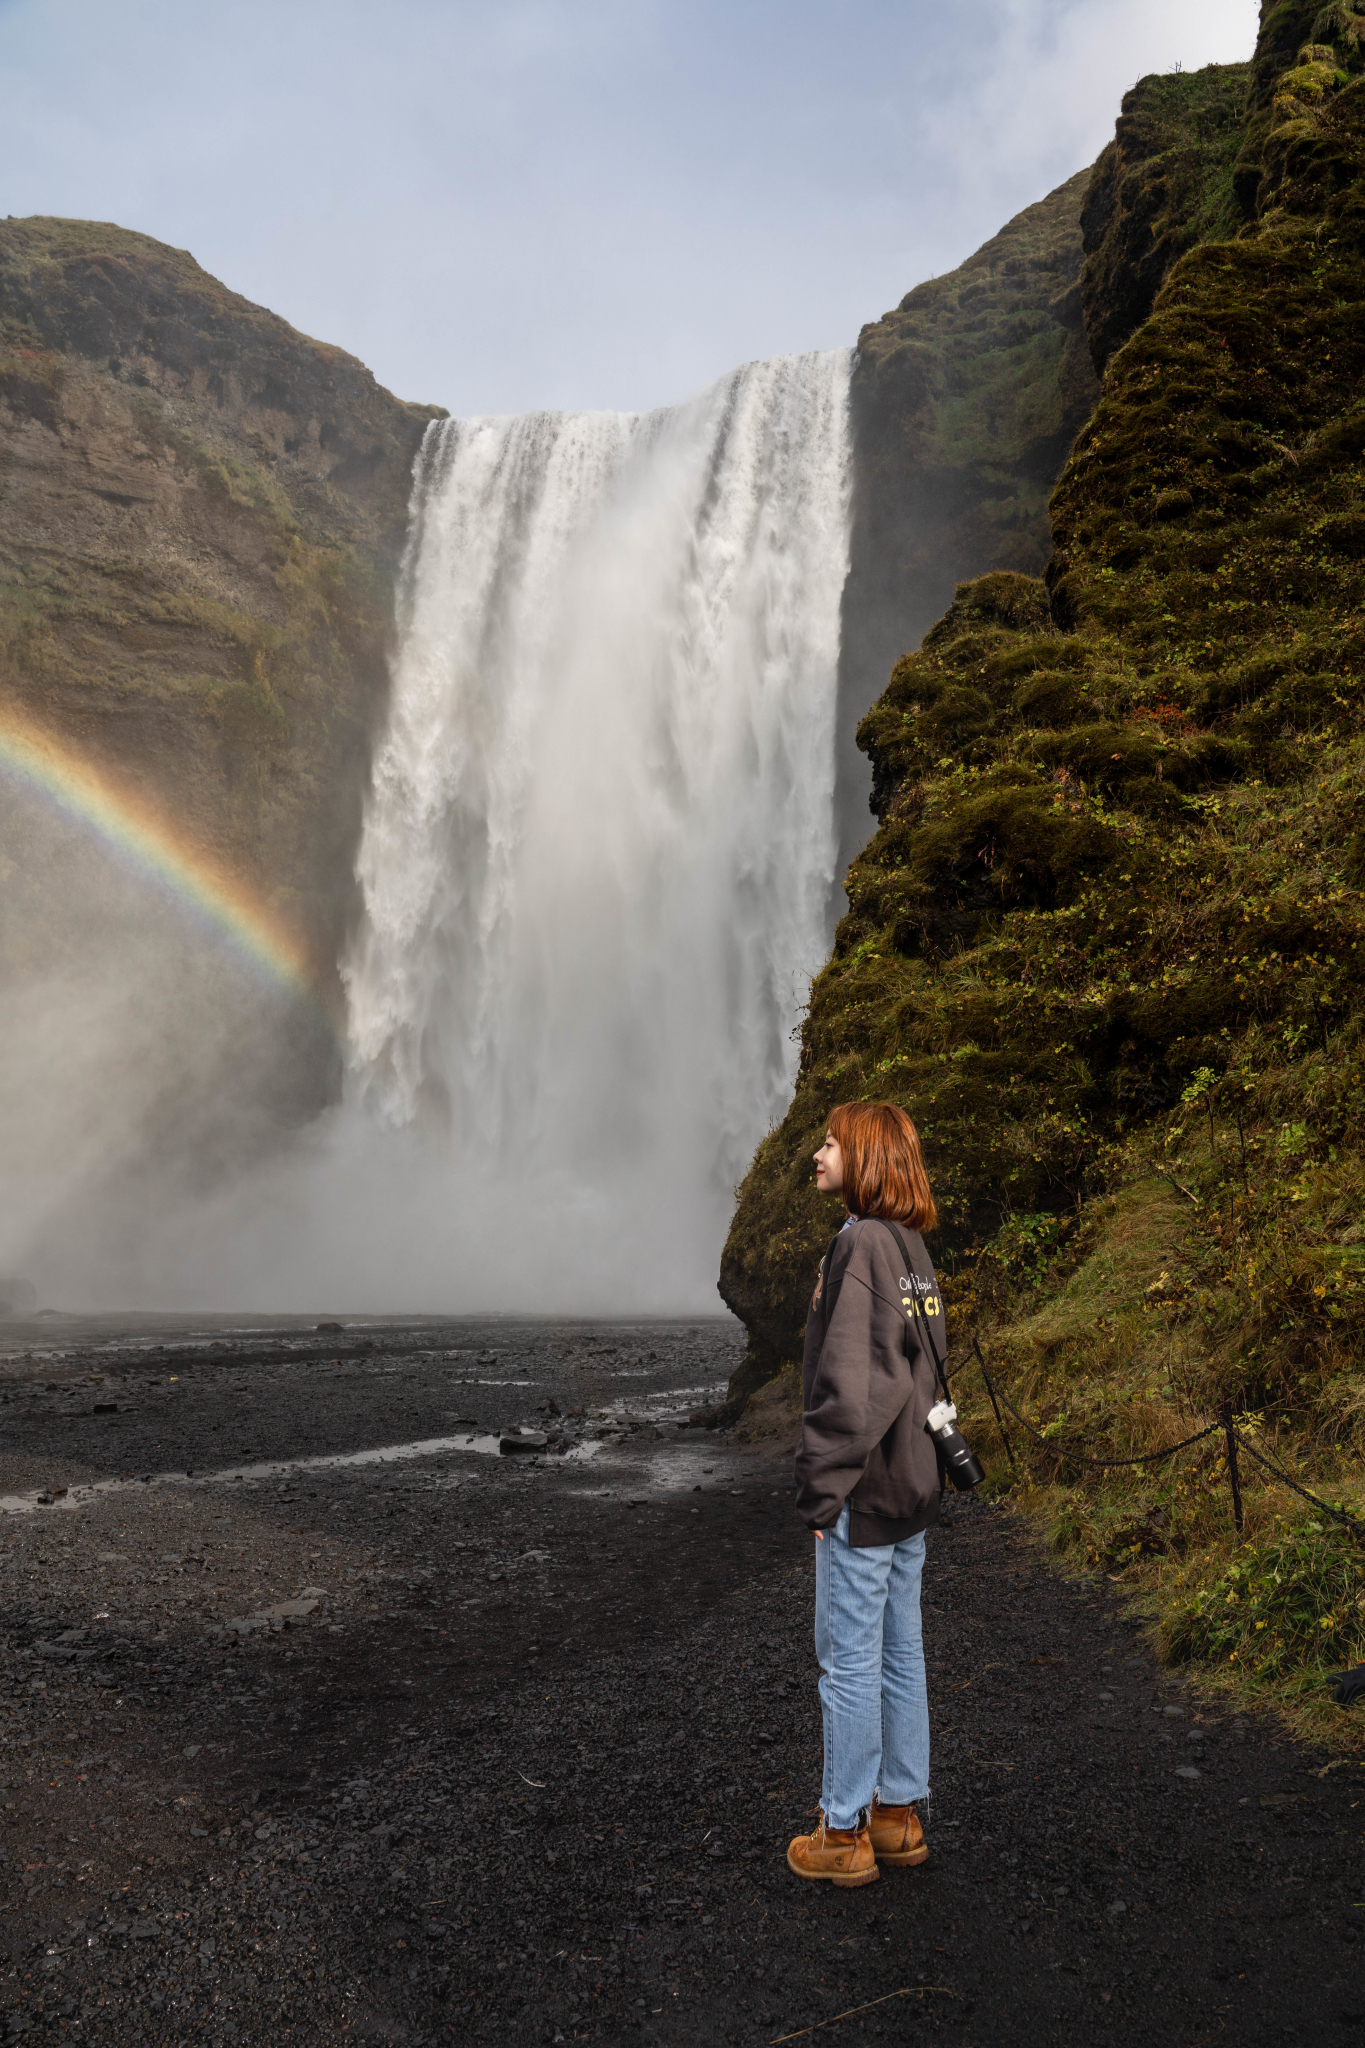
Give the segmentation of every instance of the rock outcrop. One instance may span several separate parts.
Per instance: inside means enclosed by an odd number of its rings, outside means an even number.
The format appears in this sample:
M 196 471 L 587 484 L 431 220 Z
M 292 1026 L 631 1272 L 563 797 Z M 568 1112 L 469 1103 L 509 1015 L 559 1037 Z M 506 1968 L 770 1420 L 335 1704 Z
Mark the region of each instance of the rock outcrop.
M 395 401 L 360 363 L 225 289 L 186 254 L 112 225 L 35 218 L 0 222 L 0 709 L 78 748 L 229 875 L 251 885 L 301 937 L 323 982 L 331 975 L 353 896 L 352 863 L 372 730 L 384 707 L 394 571 L 403 544 L 410 463 L 432 410 Z
M 855 468 L 850 574 L 844 599 L 841 649 L 839 799 L 843 868 L 865 841 L 867 773 L 854 737 L 858 720 L 873 702 L 893 661 L 920 641 L 963 577 L 994 568 L 1040 574 L 1050 549 L 1047 500 L 1098 389 L 1081 318 L 1082 210 L 1089 174 L 1084 171 L 1021 213 L 955 271 L 917 286 L 892 311 L 860 332 L 852 391 Z
M 1095 163 L 1081 209 L 1083 245 L 1082 297 L 1087 338 L 1095 369 L 1102 374 L 1112 354 L 1147 317 L 1166 274 L 1181 254 L 1201 241 L 1224 238 L 1242 225 L 1243 212 L 1234 190 L 1234 168 L 1243 143 L 1250 64 L 1144 78 L 1124 96 L 1114 138 Z

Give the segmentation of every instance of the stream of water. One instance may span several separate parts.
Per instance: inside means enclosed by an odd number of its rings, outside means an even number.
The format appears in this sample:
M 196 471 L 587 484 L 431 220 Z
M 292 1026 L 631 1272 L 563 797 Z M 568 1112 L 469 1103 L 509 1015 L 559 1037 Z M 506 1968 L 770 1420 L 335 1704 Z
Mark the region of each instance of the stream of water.
M 850 352 L 838 350 L 747 365 L 687 404 L 646 415 L 547 413 L 434 423 L 417 462 L 388 729 L 378 748 L 358 861 L 365 918 L 343 964 L 353 1061 L 351 1100 L 373 1121 L 424 1132 L 431 1149 L 477 1167 L 494 1212 L 520 1202 L 577 1237 L 582 1258 L 624 1229 L 663 1287 L 679 1256 L 713 1274 L 734 1188 L 758 1140 L 791 1097 L 798 1013 L 828 945 L 834 879 L 834 721 L 840 597 L 848 566 Z

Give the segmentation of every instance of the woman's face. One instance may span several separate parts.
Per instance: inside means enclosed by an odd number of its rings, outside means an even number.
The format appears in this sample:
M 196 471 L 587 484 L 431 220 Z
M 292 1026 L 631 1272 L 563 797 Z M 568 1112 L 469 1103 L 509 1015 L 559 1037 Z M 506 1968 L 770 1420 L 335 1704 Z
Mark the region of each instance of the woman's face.
M 836 1195 L 843 1190 L 843 1165 L 841 1149 L 838 1143 L 827 1133 L 823 1144 L 814 1156 L 815 1161 L 817 1190 Z

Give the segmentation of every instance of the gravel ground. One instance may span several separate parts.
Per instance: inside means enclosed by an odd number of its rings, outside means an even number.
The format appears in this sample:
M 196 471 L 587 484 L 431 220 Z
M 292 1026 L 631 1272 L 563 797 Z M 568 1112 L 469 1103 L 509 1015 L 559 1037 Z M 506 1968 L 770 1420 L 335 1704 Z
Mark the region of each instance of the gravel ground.
M 7 2036 L 123 2043 L 759 2043 L 785 2038 L 999 2043 L 1352 2041 L 1365 2031 L 1365 1773 L 1210 1704 L 1159 1668 L 1108 1587 L 1057 1578 L 1010 1515 L 959 1501 L 932 1540 L 925 1599 L 935 1749 L 929 1863 L 850 1893 L 799 1883 L 783 1856 L 819 1796 L 809 1541 L 793 1518 L 787 1464 L 675 1425 L 717 1391 L 739 1355 L 734 1324 L 408 1323 L 331 1329 L 49 1321 L 10 1335 L 0 1368 L 4 1875 L 0 2024 Z M 495 1455 L 499 1431 L 542 1428 L 544 1454 Z

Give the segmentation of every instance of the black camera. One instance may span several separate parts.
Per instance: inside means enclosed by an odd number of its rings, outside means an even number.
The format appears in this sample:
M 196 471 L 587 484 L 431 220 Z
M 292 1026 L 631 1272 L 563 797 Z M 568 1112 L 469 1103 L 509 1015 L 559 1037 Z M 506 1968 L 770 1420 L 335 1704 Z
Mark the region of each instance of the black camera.
M 971 1490 L 983 1482 L 985 1475 L 982 1467 L 956 1426 L 957 1410 L 952 1402 L 946 1399 L 940 1401 L 928 1412 L 927 1425 L 936 1445 L 943 1467 L 954 1488 L 961 1491 Z

